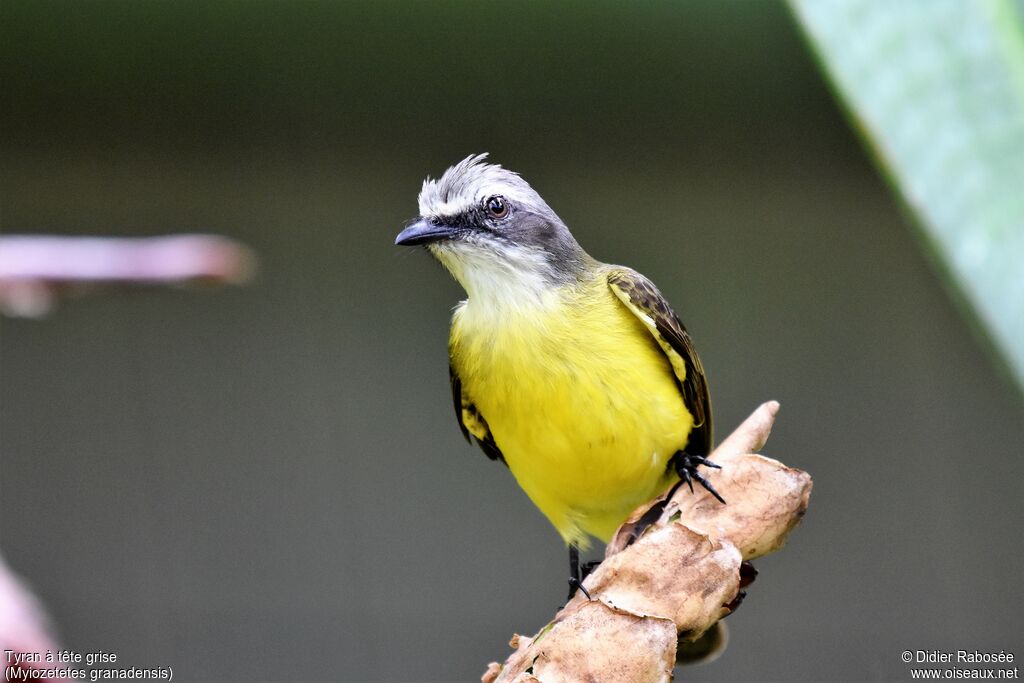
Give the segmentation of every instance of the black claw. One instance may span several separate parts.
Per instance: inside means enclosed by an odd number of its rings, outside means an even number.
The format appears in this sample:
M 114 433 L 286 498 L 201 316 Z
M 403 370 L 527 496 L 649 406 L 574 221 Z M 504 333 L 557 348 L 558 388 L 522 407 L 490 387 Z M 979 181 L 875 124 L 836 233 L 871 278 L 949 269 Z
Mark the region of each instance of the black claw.
M 575 577 L 570 577 L 569 582 L 570 590 L 568 599 L 571 600 L 574 596 L 577 590 L 581 591 L 589 601 L 593 599 L 587 589 L 583 586 L 581 580 Z
M 693 477 L 722 504 L 726 504 L 726 502 L 713 486 L 703 477 L 698 473 L 694 472 Z
M 721 469 L 721 466 L 701 456 L 690 456 L 691 462 L 708 467 L 716 469 Z
M 670 462 L 682 482 L 686 483 L 692 494 L 694 491 L 693 480 L 695 480 L 723 505 L 727 503 L 708 480 L 698 472 L 697 467 L 703 466 L 721 470 L 721 466 L 709 460 L 702 456 L 689 454 L 681 451 L 675 454 Z
M 584 563 L 581 568 L 579 557 L 579 549 L 575 544 L 571 544 L 569 548 L 569 553 L 570 571 L 568 600 L 572 600 L 577 590 L 582 591 L 589 601 L 592 599 L 588 591 L 583 587 L 582 582 L 599 563 L 598 561 Z
M 688 486 L 691 494 L 695 493 L 693 483 L 694 478 L 723 505 L 727 503 L 708 480 L 697 472 L 697 467 L 701 465 L 716 469 L 722 469 L 722 467 L 702 456 L 689 454 L 678 450 L 669 461 L 668 466 L 680 479 L 672 485 L 659 502 L 651 506 L 635 524 L 626 545 L 627 547 L 639 538 L 654 522 L 658 520 L 669 502 L 684 483 Z M 570 564 L 573 568 L 572 551 L 571 547 L 570 552 Z M 581 577 L 586 578 L 587 571 Z M 577 575 L 574 569 L 572 575 Z

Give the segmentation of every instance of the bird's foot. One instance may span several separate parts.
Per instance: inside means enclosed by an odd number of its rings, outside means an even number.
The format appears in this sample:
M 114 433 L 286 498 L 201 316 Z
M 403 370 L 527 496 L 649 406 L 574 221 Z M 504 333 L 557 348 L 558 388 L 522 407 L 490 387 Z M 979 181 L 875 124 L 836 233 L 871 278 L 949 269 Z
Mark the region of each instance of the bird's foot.
M 568 600 L 572 600 L 577 590 L 582 591 L 589 601 L 592 597 L 582 583 L 600 563 L 600 561 L 594 561 L 586 562 L 581 564 L 579 560 L 579 551 L 577 545 L 573 544 L 569 547 L 570 563 L 570 571 Z
M 709 481 L 700 474 L 697 468 L 701 465 L 716 469 L 721 469 L 720 465 L 716 464 L 702 456 L 689 454 L 683 451 L 677 451 L 670 461 L 670 465 L 680 477 L 680 483 L 686 483 L 692 493 L 694 492 L 693 481 L 696 481 L 723 504 L 727 503 Z

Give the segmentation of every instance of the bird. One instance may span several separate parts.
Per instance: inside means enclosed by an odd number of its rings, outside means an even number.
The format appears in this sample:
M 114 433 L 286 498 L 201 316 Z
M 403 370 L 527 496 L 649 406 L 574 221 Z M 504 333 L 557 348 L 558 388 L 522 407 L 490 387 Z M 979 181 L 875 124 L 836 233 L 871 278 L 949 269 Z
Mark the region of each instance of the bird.
M 458 425 L 467 441 L 475 441 L 487 456 L 506 465 L 521 488 L 557 530 L 570 550 L 570 598 L 582 582 L 578 553 L 589 548 L 592 537 L 606 543 L 634 509 L 671 487 L 698 482 L 720 501 L 725 502 L 698 467 L 719 468 L 706 458 L 713 444 L 711 401 L 705 372 L 690 335 L 660 291 L 648 278 L 631 268 L 600 262 L 584 251 L 563 221 L 519 174 L 487 161 L 487 154 L 475 154 L 448 168 L 438 179 L 425 178 L 418 197 L 419 215 L 396 236 L 396 245 L 422 246 L 453 275 L 468 296 L 453 309 L 448 348 L 450 387 Z

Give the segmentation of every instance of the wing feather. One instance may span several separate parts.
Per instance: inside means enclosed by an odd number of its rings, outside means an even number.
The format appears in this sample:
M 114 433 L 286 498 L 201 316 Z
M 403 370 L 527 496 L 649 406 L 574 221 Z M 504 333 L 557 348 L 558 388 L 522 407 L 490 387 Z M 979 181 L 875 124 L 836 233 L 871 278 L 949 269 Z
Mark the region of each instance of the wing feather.
M 471 434 L 488 458 L 507 464 L 491 433 L 486 421 L 474 404 L 466 395 L 462 388 L 462 383 L 453 365 L 449 363 L 449 372 L 453 403 L 458 424 L 463 435 L 468 442 L 472 443 Z
M 608 275 L 608 284 L 613 292 L 648 329 L 670 361 L 686 406 L 693 413 L 694 423 L 685 451 L 695 455 L 707 455 L 713 446 L 713 433 L 711 400 L 703 367 L 689 334 L 666 300 L 652 282 L 644 276 L 628 268 L 616 268 Z

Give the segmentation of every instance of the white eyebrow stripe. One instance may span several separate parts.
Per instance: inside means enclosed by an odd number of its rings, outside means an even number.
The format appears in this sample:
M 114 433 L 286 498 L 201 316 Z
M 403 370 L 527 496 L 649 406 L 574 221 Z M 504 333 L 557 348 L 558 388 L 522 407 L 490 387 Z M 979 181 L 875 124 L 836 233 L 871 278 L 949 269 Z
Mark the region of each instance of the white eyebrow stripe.
M 516 173 L 495 165 L 485 163 L 486 154 L 468 157 L 445 171 L 440 178 L 435 180 L 428 177 L 423 183 L 418 200 L 421 217 L 442 217 L 463 214 L 491 195 L 502 195 L 530 210 L 541 214 L 554 216 L 553 212 L 527 182 Z
M 421 215 L 426 216 L 443 217 L 460 215 L 465 212 L 473 206 L 475 202 L 461 197 L 450 201 L 443 201 L 431 203 L 427 203 L 421 198 L 419 205 Z

